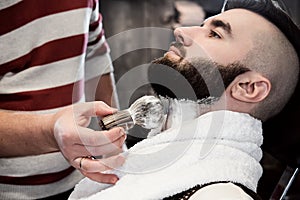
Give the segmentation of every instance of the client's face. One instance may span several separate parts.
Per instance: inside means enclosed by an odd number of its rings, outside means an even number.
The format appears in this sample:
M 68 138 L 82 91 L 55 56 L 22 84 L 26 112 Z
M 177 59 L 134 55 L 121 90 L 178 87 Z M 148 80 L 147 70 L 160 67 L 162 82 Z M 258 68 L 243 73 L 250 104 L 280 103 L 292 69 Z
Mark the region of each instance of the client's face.
M 173 43 L 170 47 L 168 52 L 161 58 L 155 60 L 149 71 L 149 80 L 152 84 L 155 91 L 160 95 L 180 98 L 197 99 L 201 99 L 209 96 L 220 97 L 223 93 L 225 88 L 239 75 L 250 70 L 245 66 L 242 65 L 240 61 L 242 61 L 253 46 L 253 36 L 260 28 L 255 22 L 262 19 L 255 14 L 245 10 L 239 9 L 235 9 L 217 15 L 206 20 L 202 26 L 185 27 L 176 29 L 174 33 L 177 42 Z M 250 24 L 254 26 L 250 29 L 244 28 Z M 172 85 L 175 85 L 181 89 L 173 88 Z M 162 66 L 169 66 L 167 68 Z
M 220 97 L 223 93 L 226 87 L 239 75 L 245 72 L 249 71 L 249 69 L 239 63 L 232 63 L 225 66 L 216 63 L 204 57 L 197 57 L 185 58 L 185 52 L 182 44 L 177 42 L 171 44 L 171 48 L 176 48 L 176 51 L 180 52 L 180 59 L 173 59 L 168 53 L 164 55 L 164 57 L 154 60 L 152 65 L 149 68 L 148 78 L 154 90 L 158 95 L 171 97 L 172 98 L 198 100 L 209 97 Z M 172 87 L 176 85 L 176 88 Z

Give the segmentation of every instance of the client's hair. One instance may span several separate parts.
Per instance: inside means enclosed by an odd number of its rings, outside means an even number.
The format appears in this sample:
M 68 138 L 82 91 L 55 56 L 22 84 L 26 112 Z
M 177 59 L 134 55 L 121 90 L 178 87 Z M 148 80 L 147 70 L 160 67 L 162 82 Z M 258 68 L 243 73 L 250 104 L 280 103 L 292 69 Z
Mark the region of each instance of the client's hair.
M 299 29 L 286 12 L 279 6 L 282 3 L 269 0 L 227 0 L 224 5 L 223 10 L 225 11 L 238 8 L 245 9 L 255 13 L 263 17 L 277 27 L 279 31 L 274 31 L 272 36 L 267 33 L 261 32 L 256 34 L 255 44 L 254 48 L 249 53 L 243 63 L 251 69 L 260 73 L 270 80 L 272 85 L 272 89 L 268 97 L 255 108 L 252 112 L 253 115 L 263 120 L 266 120 L 278 114 L 282 110 L 289 100 L 294 92 L 294 91 L 299 79 Z
M 299 81 L 292 96 L 282 111 L 277 115 L 263 123 L 264 139 L 263 149 L 282 161 L 290 165 L 297 165 L 297 156 L 299 159 L 299 153 L 298 153 L 300 137 L 299 131 L 300 99 L 300 85 Z M 241 8 L 249 10 L 262 16 L 278 27 L 294 47 L 298 55 L 298 61 L 300 53 L 299 50 L 300 45 L 299 38 L 300 32 L 297 26 L 283 9 L 282 3 L 281 1 L 261 0 L 228 0 L 224 5 L 224 10 L 229 10 L 235 8 Z

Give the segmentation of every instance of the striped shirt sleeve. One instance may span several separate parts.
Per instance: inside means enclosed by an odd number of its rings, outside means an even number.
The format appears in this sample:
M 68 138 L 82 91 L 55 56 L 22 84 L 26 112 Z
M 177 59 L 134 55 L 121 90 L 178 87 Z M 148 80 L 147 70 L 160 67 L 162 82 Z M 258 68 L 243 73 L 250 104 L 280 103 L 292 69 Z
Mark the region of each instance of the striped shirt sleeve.
M 10 4 L 4 5 L 4 4 L 12 1 L 6 1 L 0 4 L 0 20 L 1 24 L 0 29 L 0 49 L 2 50 L 0 56 L 0 109 L 27 111 L 35 111 L 53 109 L 69 105 L 81 101 L 84 97 L 84 85 L 85 67 L 91 71 L 99 75 L 112 69 L 101 63 L 101 58 L 107 61 L 107 50 L 102 51 L 102 46 L 105 47 L 105 45 L 102 28 L 102 19 L 98 12 L 97 2 L 93 0 L 80 0 L 76 1 L 60 0 L 27 0 L 25 1 L 16 1 Z M 105 57 L 101 56 L 96 55 L 105 55 Z

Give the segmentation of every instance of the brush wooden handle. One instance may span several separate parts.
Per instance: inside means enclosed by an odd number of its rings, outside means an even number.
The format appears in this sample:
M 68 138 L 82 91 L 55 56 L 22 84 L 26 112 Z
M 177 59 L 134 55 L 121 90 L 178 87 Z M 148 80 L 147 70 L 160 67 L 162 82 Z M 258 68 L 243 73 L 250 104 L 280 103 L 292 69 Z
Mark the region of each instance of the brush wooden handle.
M 102 130 L 108 130 L 114 127 L 118 126 L 122 127 L 126 126 L 127 123 L 133 124 L 133 120 L 131 116 L 129 111 L 127 110 L 122 110 L 110 115 L 103 117 L 99 122 L 99 124 Z

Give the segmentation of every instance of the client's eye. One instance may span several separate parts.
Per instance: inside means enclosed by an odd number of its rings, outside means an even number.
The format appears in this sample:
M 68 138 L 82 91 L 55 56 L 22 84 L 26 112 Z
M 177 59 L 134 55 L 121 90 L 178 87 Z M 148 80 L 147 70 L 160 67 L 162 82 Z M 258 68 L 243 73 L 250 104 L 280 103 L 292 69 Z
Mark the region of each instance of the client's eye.
M 219 39 L 221 39 L 221 36 L 215 32 L 216 31 L 211 30 L 209 36 L 209 37 L 213 37 Z

